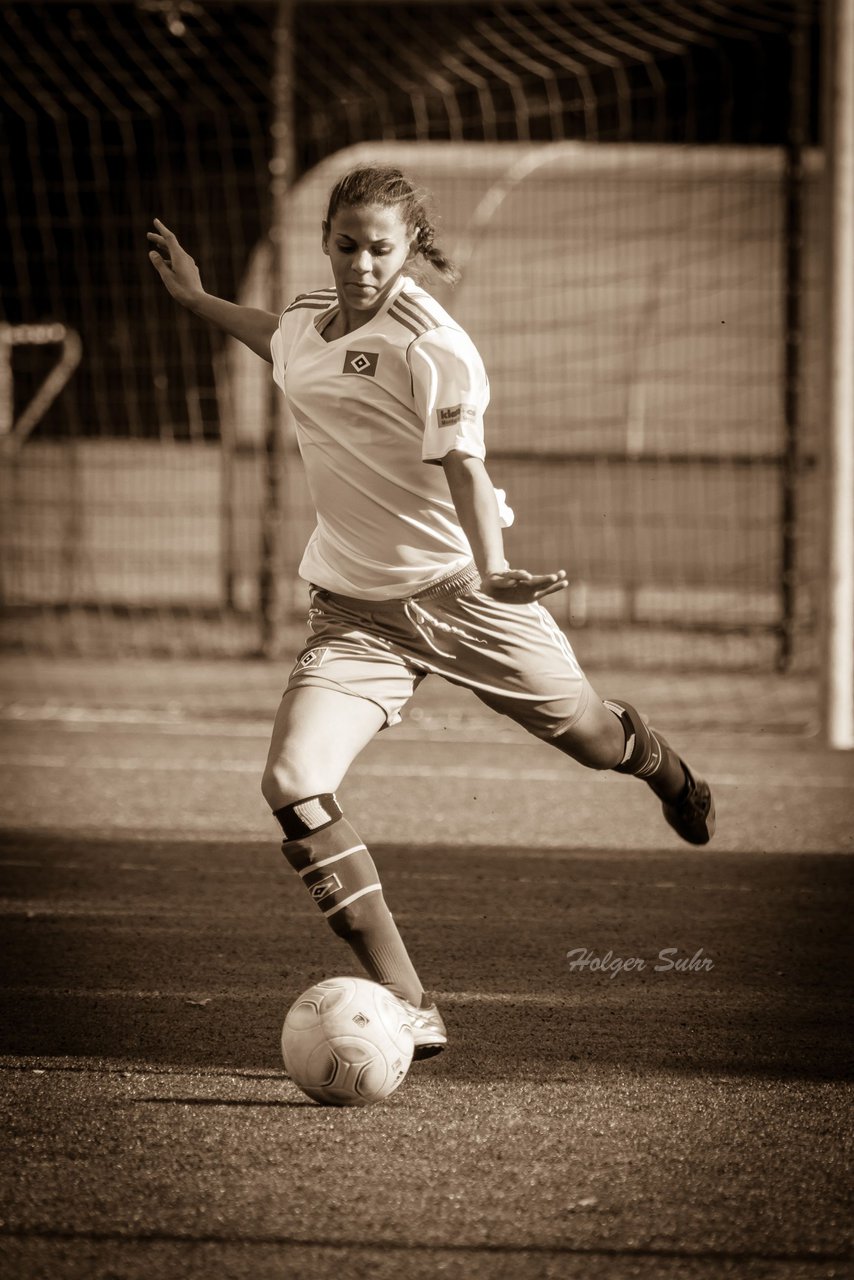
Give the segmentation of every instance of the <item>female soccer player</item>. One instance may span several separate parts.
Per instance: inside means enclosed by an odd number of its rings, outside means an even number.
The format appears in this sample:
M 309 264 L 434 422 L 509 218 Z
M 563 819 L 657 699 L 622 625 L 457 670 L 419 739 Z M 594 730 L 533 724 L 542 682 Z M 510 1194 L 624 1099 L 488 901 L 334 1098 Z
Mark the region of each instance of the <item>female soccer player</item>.
M 630 704 L 601 700 L 588 683 L 567 640 L 539 600 L 568 586 L 564 572 L 533 573 L 508 567 L 501 533 L 513 517 L 486 472 L 483 418 L 490 394 L 482 360 L 467 334 L 409 274 L 421 259 L 450 281 L 457 273 L 438 246 L 423 198 L 399 169 L 369 165 L 350 172 L 334 186 L 322 229 L 322 246 L 331 263 L 333 286 L 298 296 L 279 317 L 206 294 L 196 264 L 161 221 L 155 221 L 150 258 L 171 296 L 190 310 L 240 340 L 273 366 L 273 377 L 289 402 L 318 519 L 299 570 L 311 586 L 308 641 L 298 656 L 275 720 L 262 791 L 285 835 L 282 849 L 336 934 L 347 942 L 372 979 L 389 987 L 409 1006 L 418 1058 L 430 1057 L 447 1044 L 441 1013 L 426 995 L 385 901 L 374 861 L 337 803 L 335 793 L 353 760 L 379 730 L 400 720 L 400 711 L 424 676 L 433 673 L 472 690 L 483 702 L 587 767 L 631 774 L 643 779 L 662 802 L 665 819 L 688 843 L 705 845 L 715 830 L 711 791 Z

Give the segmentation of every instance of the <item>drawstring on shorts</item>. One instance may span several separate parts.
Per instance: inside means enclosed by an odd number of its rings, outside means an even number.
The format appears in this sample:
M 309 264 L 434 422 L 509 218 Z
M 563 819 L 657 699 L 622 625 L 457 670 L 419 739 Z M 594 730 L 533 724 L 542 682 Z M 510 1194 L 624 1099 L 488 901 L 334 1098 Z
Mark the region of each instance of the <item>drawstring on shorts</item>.
M 404 601 L 404 611 L 407 617 L 424 642 L 439 656 L 456 661 L 456 655 L 443 650 L 434 641 L 430 631 L 435 630 L 447 635 L 456 636 L 473 644 L 487 645 L 486 639 L 472 634 L 464 629 L 439 619 L 418 603 L 417 598 L 413 597 Z
M 456 660 L 456 655 L 445 651 L 436 644 L 431 633 L 437 631 L 448 636 L 456 636 L 472 644 L 483 646 L 489 643 L 486 639 L 438 618 L 426 608 L 422 602 L 430 599 L 453 598 L 470 588 L 480 584 L 480 577 L 474 563 L 470 563 L 404 601 L 404 612 L 423 641 L 438 655 L 447 659 Z

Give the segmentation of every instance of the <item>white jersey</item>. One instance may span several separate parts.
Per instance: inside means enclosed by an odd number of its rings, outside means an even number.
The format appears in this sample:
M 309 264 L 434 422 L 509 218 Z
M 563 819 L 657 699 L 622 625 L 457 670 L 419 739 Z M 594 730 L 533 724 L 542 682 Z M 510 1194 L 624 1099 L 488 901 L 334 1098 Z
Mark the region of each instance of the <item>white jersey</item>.
M 468 336 L 433 297 L 407 277 L 402 278 L 378 313 L 364 327 L 327 342 L 321 334 L 339 308 L 333 287 L 299 296 L 283 313 L 271 343 L 274 381 L 287 395 L 318 521 L 301 561 L 300 576 L 324 589 L 371 601 L 406 597 L 471 560 L 471 548 L 459 522 L 442 467 L 441 459 L 453 449 L 481 459 L 485 456 L 483 417 L 490 396 L 482 359 Z M 498 491 L 499 516 L 505 528 L 513 519 Z

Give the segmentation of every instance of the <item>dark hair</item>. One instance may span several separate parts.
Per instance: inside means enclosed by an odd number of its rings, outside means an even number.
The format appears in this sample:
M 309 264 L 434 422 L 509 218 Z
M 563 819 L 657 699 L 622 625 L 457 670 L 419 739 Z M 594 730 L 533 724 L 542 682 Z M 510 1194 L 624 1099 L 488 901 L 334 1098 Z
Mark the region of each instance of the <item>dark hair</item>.
M 388 166 L 368 165 L 351 170 L 336 183 L 331 192 L 326 217 L 326 226 L 330 227 L 334 216 L 342 208 L 358 208 L 374 205 L 398 209 L 408 233 L 416 236 L 416 253 L 425 259 L 447 283 L 457 283 L 459 272 L 455 265 L 434 242 L 435 228 L 427 207 L 428 195 L 416 189 L 400 169 Z

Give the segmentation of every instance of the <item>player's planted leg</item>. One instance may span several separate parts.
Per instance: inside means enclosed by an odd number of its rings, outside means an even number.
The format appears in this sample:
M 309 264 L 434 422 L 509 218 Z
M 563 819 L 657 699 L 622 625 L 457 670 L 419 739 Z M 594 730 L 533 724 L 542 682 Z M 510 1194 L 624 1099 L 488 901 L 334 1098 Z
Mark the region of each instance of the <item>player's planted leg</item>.
M 421 1006 L 425 994 L 384 897 L 377 869 L 369 852 L 345 817 L 332 792 L 305 798 L 274 811 L 285 837 L 281 850 L 302 879 L 333 931 L 348 944 L 370 977 L 399 996 L 411 1012 L 416 1058 L 425 1058 L 441 1051 L 448 1039 L 436 1005 Z
M 710 788 L 704 780 L 695 778 L 690 769 L 659 733 L 651 728 L 637 710 L 628 703 L 608 699 L 603 703 L 622 723 L 626 741 L 623 757 L 614 770 L 642 778 L 661 800 L 664 816 L 669 825 L 687 842 L 697 845 L 707 844 L 715 832 L 715 810 Z

